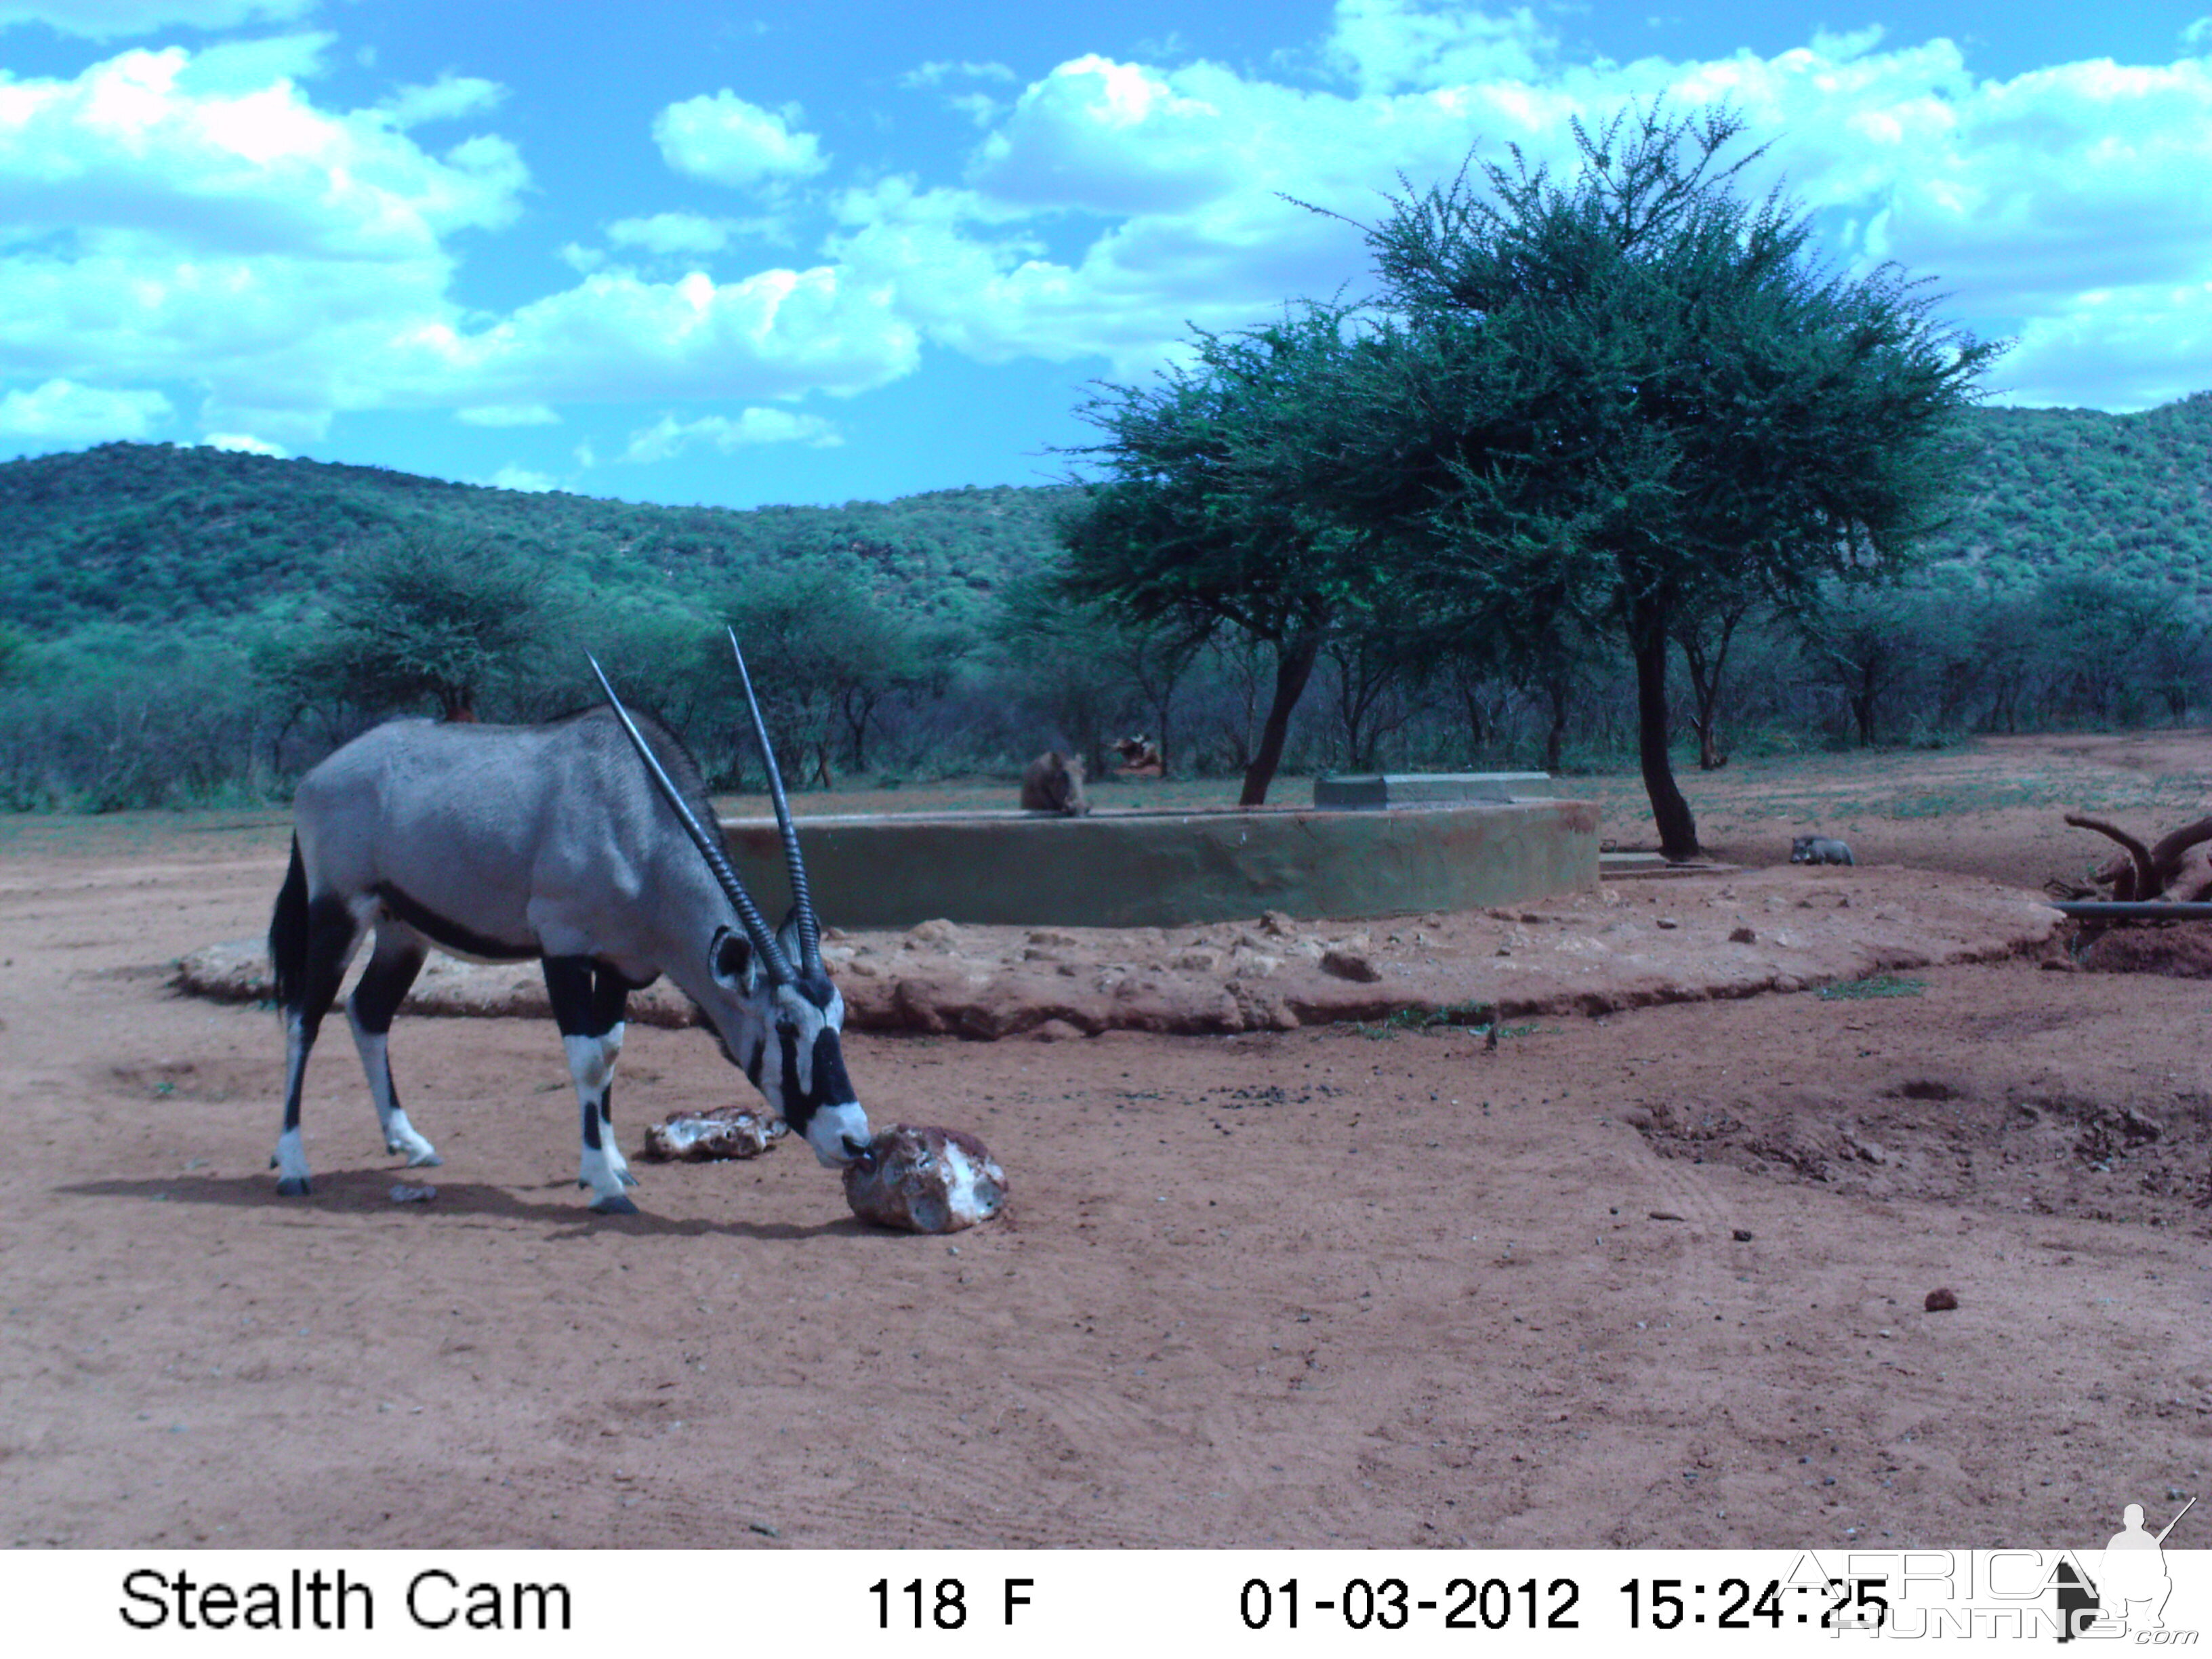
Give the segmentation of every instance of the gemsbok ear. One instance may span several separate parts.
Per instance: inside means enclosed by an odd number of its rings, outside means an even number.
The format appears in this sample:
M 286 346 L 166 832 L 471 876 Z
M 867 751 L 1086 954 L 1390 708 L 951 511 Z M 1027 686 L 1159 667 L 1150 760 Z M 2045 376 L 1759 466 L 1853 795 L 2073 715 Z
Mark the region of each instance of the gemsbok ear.
M 779 945 L 795 960 L 800 957 L 804 935 L 802 916 L 795 903 L 787 913 L 776 934 Z
M 755 989 L 758 977 L 757 959 L 750 940 L 743 934 L 725 927 L 717 928 L 709 948 L 710 969 L 717 981 L 726 988 L 738 989 L 749 994 Z

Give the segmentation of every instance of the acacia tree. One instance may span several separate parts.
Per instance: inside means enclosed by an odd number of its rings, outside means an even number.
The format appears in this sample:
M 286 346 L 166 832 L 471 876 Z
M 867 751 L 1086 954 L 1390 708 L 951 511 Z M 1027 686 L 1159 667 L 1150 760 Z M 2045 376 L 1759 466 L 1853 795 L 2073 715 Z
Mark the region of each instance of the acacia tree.
M 1114 608 L 1141 630 L 1165 629 L 1191 647 L 1225 629 L 1265 646 L 1273 657 L 1273 691 L 1258 744 L 1245 769 L 1240 804 L 1261 805 L 1280 762 L 1291 718 L 1326 642 L 1372 613 L 1378 599 L 1376 543 L 1389 526 L 1342 511 L 1350 483 L 1322 477 L 1339 468 L 1346 447 L 1338 431 L 1357 406 L 1343 395 L 1374 340 L 1350 331 L 1344 308 L 1315 304 L 1292 308 L 1280 324 L 1232 335 L 1196 334 L 1192 364 L 1166 370 L 1152 387 L 1107 386 L 1083 411 L 1105 438 L 1075 453 L 1093 458 L 1105 473 L 1062 521 L 1060 534 L 1069 556 L 1060 583 L 1070 598 Z
M 1744 123 L 1725 110 L 1672 118 L 1656 107 L 1622 114 L 1595 134 L 1576 124 L 1580 169 L 1564 186 L 1522 156 L 1401 200 L 1368 237 L 1383 281 L 1381 305 L 1402 319 L 1413 349 L 1405 360 L 1453 363 L 1458 417 L 1441 451 L 1451 487 L 1429 501 L 1409 491 L 1398 511 L 1426 533 L 1399 538 L 1407 583 L 1446 626 L 1493 627 L 1501 605 L 1546 591 L 1557 608 L 1625 635 L 1637 672 L 1640 766 L 1667 857 L 1696 855 L 1696 823 L 1671 771 L 1667 683 L 1669 634 L 1679 616 L 1714 611 L 1753 595 L 1794 611 L 1810 604 L 1823 577 L 1865 580 L 1902 566 L 1957 465 L 1949 425 L 1997 349 L 1936 323 L 1923 288 L 1890 266 L 1854 281 L 1827 273 L 1808 253 L 1811 228 L 1772 195 L 1754 206 L 1735 194 L 1739 173 L 1759 152 L 1723 162 Z
M 1186 679 L 1205 641 L 1170 620 L 1147 625 L 1107 605 L 1072 603 L 1055 574 L 1048 569 L 1017 578 L 1001 588 L 992 632 L 1009 679 L 1025 692 L 1066 738 L 1082 749 L 1097 777 L 1109 775 L 1109 725 L 1125 736 L 1133 729 L 1149 734 L 1162 755 L 1160 777 L 1172 776 L 1178 764 L 1179 713 Z
M 377 713 L 433 702 L 446 721 L 472 721 L 485 693 L 519 677 L 550 635 L 554 620 L 542 578 L 508 554 L 466 538 L 422 534 L 402 538 L 369 554 L 320 623 L 301 636 L 265 642 L 256 653 L 256 671 L 289 699 L 291 709 L 335 701 Z
M 865 769 L 866 733 L 885 697 L 928 681 L 933 673 L 921 635 L 877 597 L 860 571 L 844 565 L 806 562 L 754 570 L 726 596 L 720 612 L 739 638 L 763 708 L 776 710 L 770 726 L 786 756 L 781 769 L 788 778 L 828 788 L 832 781 L 832 753 L 842 743 L 853 771 Z M 717 633 L 706 646 L 713 681 L 725 687 L 738 709 L 726 638 Z
M 1867 748 L 1878 741 L 1883 703 L 1920 677 L 1931 652 L 1928 625 L 1933 618 L 1917 596 L 1903 590 L 1878 590 L 1836 592 L 1808 614 L 1804 623 L 1805 643 L 1818 678 L 1838 695 L 1848 714 L 1858 744 Z

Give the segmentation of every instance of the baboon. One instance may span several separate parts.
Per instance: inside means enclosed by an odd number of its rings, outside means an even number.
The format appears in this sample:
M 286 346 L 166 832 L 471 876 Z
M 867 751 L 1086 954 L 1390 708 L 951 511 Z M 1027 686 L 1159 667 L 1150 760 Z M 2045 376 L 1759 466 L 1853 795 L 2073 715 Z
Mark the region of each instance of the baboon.
M 1049 750 L 1036 758 L 1024 772 L 1019 801 L 1024 810 L 1073 817 L 1086 814 L 1090 809 L 1083 787 L 1085 768 L 1081 756 Z

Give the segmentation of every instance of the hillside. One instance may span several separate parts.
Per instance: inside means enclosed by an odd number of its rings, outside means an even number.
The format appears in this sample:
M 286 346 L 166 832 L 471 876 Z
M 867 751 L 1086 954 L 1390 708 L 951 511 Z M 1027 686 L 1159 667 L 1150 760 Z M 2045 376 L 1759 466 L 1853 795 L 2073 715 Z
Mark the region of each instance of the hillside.
M 2169 582 L 2212 604 L 2212 392 L 2201 392 L 2179 402 L 2139 413 L 2117 416 L 2090 410 L 1980 410 L 1972 412 L 1970 430 L 1978 448 L 1968 495 L 1957 505 L 1955 522 L 1929 545 L 1938 561 L 1966 564 L 1990 586 L 2026 587 L 2052 574 L 2090 571 L 2140 582 Z
M 963 610 L 1050 551 L 1052 513 L 1065 490 L 1046 488 L 963 489 L 835 507 L 772 507 L 746 511 L 632 504 L 558 493 L 531 494 L 442 482 L 386 470 L 166 445 L 117 444 L 0 465 L 0 616 L 40 637 L 60 636 L 94 622 L 204 626 L 303 600 L 328 588 L 359 547 L 410 532 L 458 532 L 549 562 L 565 580 L 685 602 L 710 598 L 759 560 L 845 554 L 873 567 L 887 595 L 924 614 Z
M 219 631 L 247 615 L 291 611 L 327 590 L 357 548 L 408 531 L 458 532 L 543 561 L 565 581 L 689 606 L 709 600 L 759 560 L 843 555 L 870 565 L 885 597 L 924 615 L 960 614 L 1053 552 L 1052 516 L 1066 489 L 1009 486 L 951 490 L 834 507 L 669 507 L 451 483 L 380 469 L 171 446 L 121 444 L 0 464 L 0 617 L 38 637 L 56 638 L 95 623 Z M 2172 586 L 2212 606 L 2212 392 L 2155 410 L 2122 416 L 2087 410 L 1972 411 L 1970 487 L 1929 551 L 1994 588 L 2027 588 L 2049 574 L 2087 570 Z

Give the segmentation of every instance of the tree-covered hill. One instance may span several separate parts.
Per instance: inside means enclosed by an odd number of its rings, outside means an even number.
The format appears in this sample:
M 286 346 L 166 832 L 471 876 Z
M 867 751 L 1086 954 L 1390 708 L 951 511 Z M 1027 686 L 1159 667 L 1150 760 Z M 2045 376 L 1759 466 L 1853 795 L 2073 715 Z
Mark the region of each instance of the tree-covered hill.
M 1067 491 L 1055 487 L 961 489 L 833 507 L 771 507 L 749 510 L 639 505 L 559 493 L 528 494 L 433 480 L 386 470 L 173 446 L 121 444 L 0 464 L 0 618 L 35 638 L 54 639 L 97 623 L 222 632 L 251 616 L 289 613 L 326 595 L 366 548 L 415 533 L 473 538 L 538 562 L 565 584 L 692 610 L 726 593 L 757 563 L 838 556 L 869 566 L 883 594 L 916 616 L 968 616 L 1009 580 L 1054 556 L 1053 517 Z M 2027 589 L 2048 574 L 2088 572 L 2167 585 L 2212 608 L 2212 392 L 2143 413 L 1982 409 L 1968 415 L 1969 487 L 1929 550 L 1991 588 Z
M 1983 409 L 1972 412 L 1969 431 L 1978 453 L 1968 468 L 1969 492 L 1955 507 L 1954 522 L 1930 543 L 1937 560 L 1966 566 L 1984 585 L 1999 589 L 2027 588 L 2051 574 L 2094 573 L 2136 582 L 2167 584 L 2212 605 L 2212 391 L 2150 410 L 2118 416 L 2097 410 Z
M 167 445 L 116 444 L 0 465 L 0 617 L 37 637 L 53 638 L 96 623 L 216 628 L 250 613 L 286 611 L 328 590 L 363 549 L 415 534 L 477 541 L 545 565 L 563 582 L 685 604 L 716 597 L 758 562 L 842 556 L 872 567 L 886 595 L 918 614 L 961 613 L 1049 553 L 1052 513 L 1063 490 L 1048 488 L 969 488 L 835 507 L 772 507 L 747 511 L 632 504 L 559 493 L 532 494 L 436 481 L 392 471 Z

